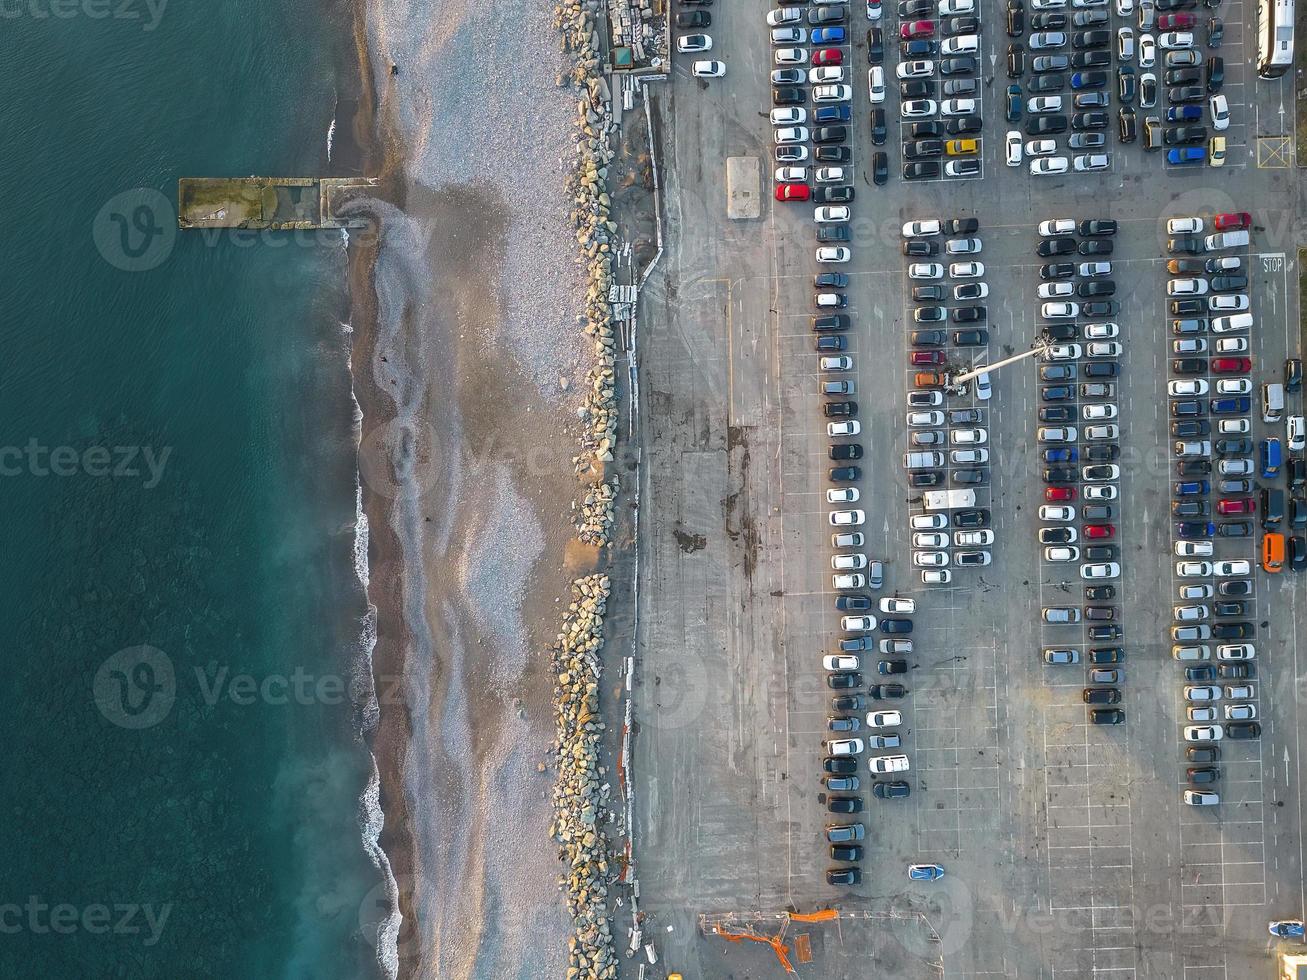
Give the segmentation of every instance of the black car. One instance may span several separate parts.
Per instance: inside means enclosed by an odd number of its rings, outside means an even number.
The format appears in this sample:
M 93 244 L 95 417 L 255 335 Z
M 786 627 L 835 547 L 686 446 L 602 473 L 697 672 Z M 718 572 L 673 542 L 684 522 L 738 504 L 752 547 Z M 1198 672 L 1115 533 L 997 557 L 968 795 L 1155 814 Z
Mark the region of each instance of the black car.
M 1074 341 L 1080 336 L 1074 323 L 1052 322 L 1041 325 L 1040 330 L 1049 340 L 1058 341 Z
M 835 608 L 840 611 L 854 611 L 867 610 L 872 608 L 873 602 L 869 596 L 855 595 L 840 595 L 835 600 Z
M 850 280 L 846 274 L 835 272 L 828 272 L 814 275 L 813 283 L 816 288 L 826 287 L 841 288 L 847 288 Z
M 1119 366 L 1116 362 L 1108 361 L 1101 362 L 1091 362 L 1084 365 L 1083 376 L 1087 378 L 1117 377 L 1119 373 Z
M 1120 446 L 1113 444 L 1100 444 L 1085 447 L 1083 457 L 1084 462 L 1111 462 L 1119 459 L 1121 454 Z
M 878 145 L 884 145 L 887 134 L 886 116 L 883 108 L 879 107 L 872 107 L 870 118 L 871 124 L 871 135 L 873 144 Z
M 1106 68 L 1111 64 L 1111 56 L 1109 51 L 1100 50 L 1086 50 L 1078 51 L 1071 56 L 1071 66 L 1083 69 Z
M 855 867 L 826 869 L 826 878 L 828 885 L 841 885 L 850 886 L 859 884 L 861 880 L 861 870 Z
M 1044 469 L 1042 474 L 1044 482 L 1049 484 L 1062 483 L 1071 483 L 1076 482 L 1078 475 L 1075 467 L 1049 467 Z
M 1039 421 L 1046 423 L 1067 423 L 1075 421 L 1077 414 L 1073 408 L 1054 405 L 1041 407 L 1038 412 Z
M 1217 536 L 1228 538 L 1248 538 L 1254 535 L 1254 527 L 1251 521 L 1236 521 L 1234 522 L 1223 522 L 1217 526 Z
M 851 320 L 848 314 L 824 314 L 811 317 L 811 329 L 816 332 L 840 332 L 847 331 L 851 325 Z
M 1218 676 L 1216 669 L 1213 665 L 1207 664 L 1203 664 L 1198 666 L 1187 667 L 1184 671 L 1184 678 L 1186 682 L 1193 683 L 1204 683 L 1215 681 Z
M 963 135 L 980 132 L 982 125 L 982 117 L 978 115 L 965 115 L 950 120 L 946 126 L 946 132 L 951 135 Z
M 1120 625 L 1116 624 L 1110 624 L 1106 625 L 1097 625 L 1088 627 L 1087 633 L 1088 637 L 1091 641 L 1107 640 L 1119 640 L 1122 635 L 1122 629 Z
M 1036 254 L 1040 257 L 1047 258 L 1061 255 L 1072 254 L 1076 252 L 1076 244 L 1072 238 L 1061 237 L 1041 239 L 1036 246 Z
M 1137 140 L 1137 116 L 1133 109 L 1124 107 L 1118 110 L 1118 133 L 1121 143 L 1130 143 Z
M 954 346 L 963 347 L 983 346 L 987 345 L 989 340 L 988 331 L 984 330 L 965 330 L 963 331 L 955 331 L 953 338 Z
M 952 17 L 941 21 L 940 27 L 943 34 L 949 36 L 976 34 L 980 32 L 980 23 L 977 17 L 968 15 Z
M 686 11 L 677 14 L 675 18 L 675 27 L 680 28 L 705 28 L 711 26 L 712 20 L 711 15 L 706 11 Z
M 900 51 L 903 60 L 930 58 L 936 54 L 938 46 L 936 42 L 931 40 L 912 40 L 900 42 Z
M 1025 129 L 1028 136 L 1040 136 L 1064 133 L 1068 126 L 1068 118 L 1064 115 L 1042 115 L 1028 119 Z
M 834 401 L 824 403 L 822 407 L 824 416 L 828 418 L 856 418 L 858 414 L 858 403 L 851 401 Z
M 1205 517 L 1209 516 L 1210 505 L 1206 501 L 1184 500 L 1174 500 L 1171 505 L 1172 517 L 1186 519 Z
M 945 288 L 941 285 L 914 286 L 911 291 L 911 299 L 915 302 L 943 302 L 946 297 Z
M 1185 755 L 1187 761 L 1202 764 L 1209 764 L 1219 762 L 1220 758 L 1219 746 L 1213 744 L 1186 746 Z
M 1307 538 L 1295 535 L 1287 538 L 1287 552 L 1291 569 L 1298 570 L 1307 567 Z
M 903 144 L 903 150 L 904 158 L 910 160 L 942 156 L 944 152 L 943 140 L 931 139 L 910 142 Z
M 881 620 L 880 627 L 882 633 L 907 635 L 913 633 L 913 620 L 904 618 L 889 618 Z
M 1251 663 L 1223 663 L 1218 665 L 1218 672 L 1222 680 L 1237 680 L 1252 679 L 1256 677 L 1255 665 Z
M 1125 651 L 1119 647 L 1106 647 L 1104 648 L 1092 648 L 1090 652 L 1089 661 L 1091 665 L 1099 666 L 1122 663 L 1125 659 Z
M 886 153 L 882 151 L 876 151 L 873 155 L 873 180 L 876 185 L 883 185 L 887 182 L 888 176 L 888 158 Z
M 1234 617 L 1246 615 L 1249 606 L 1245 600 L 1224 600 L 1215 603 L 1213 610 L 1215 615 L 1220 618 Z
M 1008 4 L 1006 15 L 1006 28 L 1008 36 L 1014 38 L 1021 37 L 1024 32 L 1025 11 L 1023 7 L 1018 4 Z
M 1256 722 L 1227 722 L 1224 727 L 1225 737 L 1236 740 L 1250 740 L 1259 738 L 1262 730 L 1260 724 Z
M 881 65 L 884 57 L 884 49 L 883 32 L 881 28 L 873 27 L 867 30 L 868 63 L 872 65 Z
M 938 161 L 918 161 L 905 164 L 903 168 L 903 177 L 910 180 L 919 179 L 930 179 L 937 178 L 940 174 L 940 165 Z
M 1064 91 L 1067 84 L 1066 75 L 1062 73 L 1046 73 L 1034 75 L 1027 83 L 1027 88 L 1030 93 L 1054 93 Z
M 872 785 L 872 792 L 875 797 L 882 799 L 902 799 L 910 797 L 910 785 L 905 781 L 875 781 Z
M 823 244 L 836 243 L 847 243 L 851 241 L 851 233 L 848 225 L 829 225 L 818 228 L 816 232 L 816 241 Z
M 1169 238 L 1167 245 L 1169 251 L 1173 253 L 1197 255 L 1202 253 L 1206 248 L 1202 237 L 1195 235 L 1184 235 Z
M 850 460 L 858 460 L 863 458 L 863 448 L 860 444 L 853 443 L 847 444 L 832 445 L 827 452 L 830 459 L 839 461 Z
M 1252 639 L 1256 633 L 1255 623 L 1246 621 L 1218 623 L 1211 627 L 1213 639 Z
M 1170 146 L 1178 146 L 1199 144 L 1207 141 L 1208 132 L 1206 127 L 1202 125 L 1169 127 L 1164 130 L 1163 137 L 1164 144 Z
M 849 129 L 845 126 L 825 126 L 816 128 L 812 134 L 813 143 L 820 144 L 844 143 L 848 140 Z
M 853 466 L 848 467 L 831 468 L 828 475 L 830 482 L 854 482 L 860 479 L 862 475 L 859 467 Z
M 1044 280 L 1060 280 L 1074 277 L 1076 273 L 1076 267 L 1074 263 L 1049 263 L 1041 266 L 1039 270 L 1040 278 Z
M 1164 84 L 1171 86 L 1192 85 L 1198 83 L 1202 77 L 1201 69 L 1194 67 L 1168 69 L 1164 74 Z
M 1197 86 L 1169 87 L 1167 94 L 1168 101 L 1174 104 L 1184 104 L 1201 102 L 1206 98 L 1203 88 Z
M 1040 365 L 1038 371 L 1040 379 L 1044 381 L 1061 381 L 1074 380 L 1077 375 L 1077 365 L 1073 363 L 1050 363 Z
M 1253 453 L 1253 444 L 1251 439 L 1245 438 L 1223 438 L 1215 441 L 1215 452 L 1220 455 L 1246 455 Z
M 1307 526 L 1307 501 L 1297 497 L 1290 498 L 1288 515 L 1290 525 L 1296 528 Z M 1291 460 L 1290 463 L 1300 463 L 1300 460 Z M 1292 482 L 1290 486 L 1297 486 Z
M 1136 76 L 1132 68 L 1128 66 L 1121 66 L 1118 71 L 1118 96 L 1120 101 L 1127 105 L 1133 104 L 1136 98 L 1137 90 Z
M 1301 389 L 1303 380 L 1303 366 L 1300 358 L 1290 358 L 1285 360 L 1284 369 L 1284 387 L 1286 392 L 1292 393 Z
M 814 148 L 814 158 L 817 162 L 843 164 L 852 162 L 852 152 L 849 146 L 822 145 Z M 845 127 L 833 127 L 842 131 Z
M 1206 62 L 1204 71 L 1205 85 L 1208 93 L 1214 94 L 1219 92 L 1223 86 L 1224 78 L 1224 62 L 1222 57 L 1212 56 Z
M 899 18 L 934 17 L 936 10 L 935 0 L 901 0 L 898 6 Z
M 1116 316 L 1120 310 L 1120 304 L 1114 300 L 1108 300 L 1100 301 L 1096 300 L 1082 304 L 1081 311 L 1082 315 L 1089 318 Z
M 908 130 L 908 134 L 911 139 L 918 140 L 932 138 L 941 138 L 947 133 L 942 122 L 934 121 L 921 121 L 911 124 Z
M 851 796 L 829 796 L 827 800 L 827 812 L 847 814 L 862 812 L 864 803 L 861 797 Z
M 877 665 L 877 672 L 881 675 L 894 675 L 907 673 L 908 667 L 906 660 L 880 660 Z
M 796 87 L 780 87 L 773 89 L 772 101 L 774 106 L 787 106 L 804 105 L 806 101 L 806 94 L 804 90 Z
M 941 75 L 946 77 L 954 75 L 970 73 L 976 71 L 977 61 L 973 56 L 957 56 L 941 59 L 937 64 Z
M 951 481 L 956 485 L 978 485 L 987 483 L 987 471 L 974 469 L 961 469 L 955 470 L 951 473 Z
M 853 201 L 855 194 L 855 189 L 850 186 L 817 186 L 812 193 L 812 201 L 817 204 L 848 203 Z
M 863 682 L 862 675 L 856 672 L 832 672 L 827 675 L 828 688 L 839 690 L 845 690 L 861 687 Z
M 1077 286 L 1077 295 L 1082 298 L 1090 298 L 1102 296 L 1114 296 L 1116 291 L 1116 283 L 1112 280 L 1097 279 L 1083 282 Z
M 1125 713 L 1122 709 L 1108 708 L 1106 709 L 1094 709 L 1089 712 L 1090 722 L 1093 725 L 1118 725 L 1123 723 L 1125 719 Z
M 1186 774 L 1188 781 L 1193 785 L 1209 785 L 1218 781 L 1220 777 L 1220 770 L 1216 767 L 1197 767 L 1187 769 Z
M 982 508 L 953 511 L 952 522 L 953 527 L 961 529 L 972 529 L 986 527 L 990 524 L 990 510 Z
M 1219 48 L 1223 40 L 1224 28 L 1223 22 L 1220 18 L 1212 17 L 1208 21 L 1206 29 L 1207 35 L 1207 45 L 1211 48 Z
M 987 307 L 982 306 L 955 307 L 951 312 L 951 317 L 954 323 L 968 323 L 981 322 L 987 320 Z
M 1237 292 L 1246 289 L 1249 281 L 1246 275 L 1239 274 L 1216 275 L 1209 280 L 1209 286 L 1213 292 Z
M 1094 705 L 1107 705 L 1118 704 L 1122 701 L 1119 689 L 1107 687 L 1105 688 L 1085 688 L 1082 693 L 1082 699 L 1085 704 Z
M 856 862 L 862 860 L 862 847 L 855 844 L 836 844 L 831 846 L 830 851 L 833 860 Z
M 1041 400 L 1046 402 L 1071 400 L 1074 396 L 1074 387 L 1066 385 L 1057 385 L 1055 386 L 1046 386 L 1041 389 Z
M 1065 29 L 1068 23 L 1067 14 L 1059 12 L 1042 12 L 1033 15 L 1031 19 L 1031 29 L 1039 31 L 1060 31 Z
M 908 692 L 906 688 L 902 685 L 893 683 L 870 686 L 868 693 L 874 700 L 891 700 L 904 698 Z
M 1110 103 L 1110 98 L 1106 92 L 1100 91 L 1076 93 L 1073 98 L 1073 108 L 1078 109 L 1091 109 L 1106 108 Z
M 1175 468 L 1177 476 L 1186 478 L 1207 476 L 1211 471 L 1211 462 L 1202 458 L 1195 460 L 1183 460 L 1177 461 Z
M 1199 419 L 1195 420 L 1173 421 L 1170 426 L 1170 432 L 1173 437 L 1182 438 L 1200 436 L 1206 436 L 1210 434 L 1211 428 L 1209 421 Z
M 1026 67 L 1026 54 L 1023 45 L 1013 43 L 1008 46 L 1006 54 L 1007 74 L 1010 79 L 1018 79 L 1024 74 Z
M 932 80 L 924 79 L 911 79 L 899 81 L 900 95 L 903 100 L 916 99 L 933 99 L 937 96 L 935 84 Z
M 1108 125 L 1108 115 L 1104 112 L 1095 110 L 1095 111 L 1076 112 L 1072 115 L 1071 122 L 1072 128 L 1076 130 L 1098 130 L 1105 129 Z

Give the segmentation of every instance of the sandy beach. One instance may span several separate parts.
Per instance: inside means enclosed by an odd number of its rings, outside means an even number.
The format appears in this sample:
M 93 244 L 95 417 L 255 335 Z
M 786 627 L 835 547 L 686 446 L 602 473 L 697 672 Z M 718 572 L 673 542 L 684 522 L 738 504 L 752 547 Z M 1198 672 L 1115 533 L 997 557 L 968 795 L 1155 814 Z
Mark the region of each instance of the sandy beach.
M 575 317 L 582 283 L 563 187 L 575 94 L 554 84 L 565 63 L 547 6 L 513 8 L 375 0 L 367 5 L 363 30 L 377 110 L 373 128 L 395 204 L 378 206 L 383 229 L 374 253 L 356 264 L 356 277 L 371 269 L 374 290 L 355 281 L 355 386 L 363 412 L 361 458 L 365 508 L 371 524 L 371 595 L 378 608 L 378 641 L 373 659 L 383 707 L 373 746 L 380 766 L 386 823 L 382 841 L 397 876 L 404 920 L 398 935 L 399 977 L 546 977 L 565 973 L 570 923 L 555 886 L 560 868 L 549 840 L 551 773 L 538 771 L 554 738 L 548 646 L 572 575 L 587 571 L 594 556 L 571 541 L 579 382 L 590 363 Z

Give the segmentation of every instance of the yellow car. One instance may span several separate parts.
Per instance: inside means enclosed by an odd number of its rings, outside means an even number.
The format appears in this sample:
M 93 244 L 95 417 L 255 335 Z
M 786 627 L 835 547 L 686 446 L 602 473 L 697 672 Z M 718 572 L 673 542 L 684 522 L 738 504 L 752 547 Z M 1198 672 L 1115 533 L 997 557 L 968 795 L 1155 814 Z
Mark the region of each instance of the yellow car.
M 972 155 L 978 152 L 978 139 L 967 138 L 965 139 L 956 139 L 948 140 L 945 145 L 946 153 L 950 156 Z
M 1216 135 L 1210 138 L 1209 153 L 1209 164 L 1213 167 L 1219 167 L 1223 166 L 1225 162 L 1227 143 L 1225 136 Z

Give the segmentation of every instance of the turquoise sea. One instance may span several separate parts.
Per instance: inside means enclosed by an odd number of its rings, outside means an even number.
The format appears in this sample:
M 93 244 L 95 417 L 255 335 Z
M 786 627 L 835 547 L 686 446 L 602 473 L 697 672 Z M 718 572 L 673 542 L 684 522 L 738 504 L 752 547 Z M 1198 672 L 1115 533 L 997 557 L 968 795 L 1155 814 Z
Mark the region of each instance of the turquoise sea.
M 372 975 L 382 876 L 360 837 L 360 797 L 372 773 L 351 678 L 358 667 L 365 603 L 354 568 L 355 472 L 343 247 L 338 239 L 252 241 L 174 232 L 178 176 L 350 173 L 348 164 L 327 162 L 327 132 L 342 93 L 355 86 L 350 12 L 343 0 L 23 0 L 0 9 L 0 346 L 0 499 L 3 503 L 0 620 L 6 695 L 0 718 L 0 977 L 70 978 L 358 978 Z

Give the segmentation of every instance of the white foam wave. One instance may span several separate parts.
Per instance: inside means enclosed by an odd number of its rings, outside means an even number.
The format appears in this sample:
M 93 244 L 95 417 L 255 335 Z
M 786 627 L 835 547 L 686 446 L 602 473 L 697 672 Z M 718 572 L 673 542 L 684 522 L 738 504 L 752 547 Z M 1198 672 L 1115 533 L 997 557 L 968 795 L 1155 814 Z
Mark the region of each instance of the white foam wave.
M 336 119 L 333 117 L 328 130 L 327 137 L 327 160 L 330 164 L 334 140 L 337 123 Z

